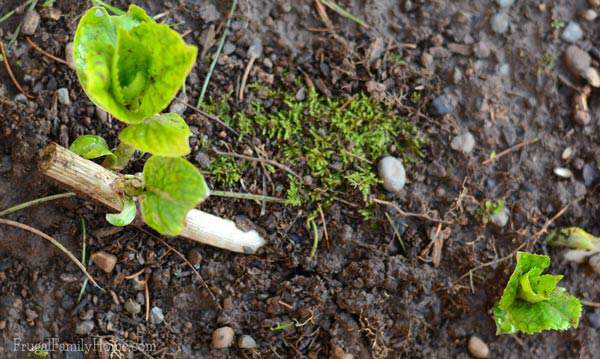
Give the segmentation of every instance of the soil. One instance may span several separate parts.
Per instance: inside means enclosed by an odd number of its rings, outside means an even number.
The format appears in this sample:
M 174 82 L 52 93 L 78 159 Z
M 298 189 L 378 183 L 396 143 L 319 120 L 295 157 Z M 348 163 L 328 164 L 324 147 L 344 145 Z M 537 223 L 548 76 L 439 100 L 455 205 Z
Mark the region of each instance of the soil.
M 500 36 L 490 28 L 490 19 L 499 9 L 492 1 L 355 0 L 338 2 L 370 24 L 367 29 L 329 10 L 332 28 L 327 30 L 312 1 L 241 1 L 232 24 L 226 53 L 222 54 L 211 80 L 208 94 L 216 98 L 238 89 L 251 45 L 260 42 L 264 50 L 247 81 L 277 88 L 293 86 L 294 78 L 310 79 L 319 92 L 328 96 L 348 96 L 363 91 L 395 101 L 396 110 L 414 122 L 429 139 L 424 158 L 408 169 L 408 184 L 398 195 L 378 188 L 374 196 L 393 202 L 407 212 L 427 214 L 427 218 L 404 215 L 395 209 L 376 204 L 374 221 L 366 221 L 351 207 L 337 202 L 324 212 L 330 245 L 321 244 L 315 258 L 308 257 L 313 237 L 304 224 L 306 209 L 267 204 L 265 212 L 254 202 L 213 197 L 201 206 L 207 212 L 252 223 L 270 242 L 255 255 L 235 254 L 177 239 L 159 239 L 133 228 L 114 230 L 104 221 L 104 209 L 82 199 L 69 198 L 34 207 L 8 216 L 52 235 L 79 257 L 85 227 L 89 252 L 103 250 L 118 256 L 118 265 L 109 275 L 90 264 L 89 271 L 107 291 L 88 285 L 80 303 L 76 303 L 83 278 L 79 270 L 51 245 L 18 229 L 0 226 L 0 358 L 30 357 L 13 349 L 16 343 L 38 343 L 55 337 L 60 343 L 102 342 L 116 344 L 152 344 L 143 351 L 124 350 L 125 357 L 184 358 L 468 358 L 467 341 L 474 334 L 489 344 L 491 358 L 600 358 L 600 346 L 597 335 L 599 309 L 585 307 L 579 328 L 563 332 L 496 336 L 490 309 L 500 295 L 514 265 L 513 251 L 519 247 L 553 256 L 551 272 L 564 274 L 562 285 L 578 297 L 592 301 L 600 299 L 598 276 L 586 266 L 566 262 L 540 239 L 544 227 L 579 226 L 600 235 L 596 187 L 600 157 L 598 134 L 600 112 L 594 91 L 590 98 L 591 123 L 584 127 L 573 121 L 571 100 L 581 83 L 568 73 L 561 58 L 568 44 L 559 37 L 562 31 L 556 20 L 577 20 L 586 36 L 577 44 L 588 51 L 599 37 L 600 24 L 578 16 L 590 6 L 585 0 L 517 1 L 507 10 L 511 26 Z M 62 191 L 39 175 L 35 166 L 41 149 L 52 140 L 66 146 L 81 134 L 102 134 L 112 145 L 121 126 L 117 121 L 97 116 L 95 107 L 83 93 L 72 70 L 34 51 L 20 34 L 7 57 L 18 80 L 32 99 L 22 98 L 3 67 L 0 74 L 0 208 Z M 204 53 L 186 82 L 189 104 L 195 104 L 215 46 L 206 39 L 212 26 L 218 40 L 230 2 L 195 0 L 135 1 L 151 14 L 167 13 L 161 20 L 173 25 Z M 31 39 L 46 51 L 62 58 L 87 2 L 57 0 L 51 10 L 37 5 L 43 18 Z M 197 158 L 199 138 L 206 134 L 211 146 L 243 153 L 244 147 L 217 124 L 189 110 L 184 115 L 194 130 L 192 159 Z M 211 349 L 212 332 L 222 326 L 232 326 L 237 336 L 249 334 L 258 342 L 256 350 Z M 511 213 L 507 227 L 483 225 L 474 211 L 485 199 L 504 198 Z M 144 294 L 127 276 L 142 270 L 149 279 L 150 306 L 161 308 L 166 319 L 158 325 L 144 319 Z M 476 137 L 475 150 L 467 155 L 450 149 L 451 138 L 468 130 Z M 430 109 L 431 100 L 445 92 L 457 103 L 450 115 L 434 116 Z M 0 38 L 6 45 L 24 15 L 22 11 L 0 24 Z M 259 188 L 264 174 L 256 164 L 243 172 L 244 182 Z M 539 139 L 485 164 L 491 155 L 532 139 Z M 142 303 L 142 313 L 131 315 L 123 307 L 130 298 Z M 86 319 L 94 323 L 92 331 L 80 337 L 74 329 Z M 0 16 L 15 8 L 22 1 L 2 0 Z M 68 88 L 71 105 L 58 102 L 58 88 Z M 272 174 L 273 187 L 286 186 L 286 173 Z M 563 179 L 552 172 L 555 167 L 568 167 L 574 176 Z M 82 352 L 50 353 L 51 358 L 82 358 Z M 199 270 L 201 278 L 166 243 L 185 255 Z M 85 354 L 86 358 L 108 358 L 106 349 Z M 566 147 L 572 147 L 574 155 L 565 161 L 561 156 Z M 234 109 L 245 110 L 247 103 L 229 100 Z M 440 218 L 453 224 L 439 224 L 430 219 Z M 360 203 L 359 193 L 346 199 Z M 401 233 L 400 243 L 390 223 Z M 111 3 L 126 8 L 124 0 Z M 238 185 L 230 190 L 248 191 Z

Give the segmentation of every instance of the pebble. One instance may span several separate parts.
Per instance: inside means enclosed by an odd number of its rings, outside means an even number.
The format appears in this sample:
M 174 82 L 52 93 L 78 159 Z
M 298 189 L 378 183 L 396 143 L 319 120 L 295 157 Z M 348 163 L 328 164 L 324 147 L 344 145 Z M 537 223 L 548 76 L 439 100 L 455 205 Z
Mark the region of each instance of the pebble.
M 152 323 L 155 324 L 161 324 L 164 320 L 164 315 L 162 309 L 158 307 L 154 307 L 151 309 L 151 313 Z
M 515 0 L 496 0 L 497 5 L 503 8 L 510 7 L 513 3 L 514 5 Z
M 104 251 L 100 251 L 92 254 L 91 259 L 95 265 L 105 272 L 108 273 L 112 272 L 117 262 L 117 257 L 111 254 Z
M 124 306 L 125 310 L 130 314 L 135 315 L 139 314 L 141 311 L 141 305 L 137 302 L 132 299 L 128 299 L 130 300 L 127 300 Z
M 252 349 L 257 347 L 256 340 L 255 342 L 254 338 L 248 335 L 242 335 L 238 340 L 238 347 L 242 349 Z
M 508 30 L 509 24 L 509 17 L 506 13 L 502 12 L 499 12 L 494 15 L 491 19 L 491 27 L 494 32 L 498 34 L 502 34 L 506 32 Z
M 71 69 L 75 70 L 75 65 L 74 56 L 73 52 L 74 44 L 73 42 L 68 42 L 65 48 L 65 55 L 67 63 L 67 64 Z
M 444 115 L 453 112 L 455 108 L 455 101 L 450 95 L 444 94 L 435 98 L 432 102 L 432 111 L 437 115 Z
M 569 178 L 573 176 L 573 174 L 569 169 L 561 167 L 558 167 L 554 168 L 554 174 L 560 177 L 565 178 Z
M 595 273 L 600 274 L 600 254 L 597 254 L 589 258 L 588 263 Z
M 474 45 L 473 50 L 474 53 L 476 57 L 481 58 L 486 58 L 490 56 L 491 52 L 491 47 L 489 43 L 485 41 L 480 41 Z
M 474 335 L 469 338 L 468 345 L 468 351 L 473 357 L 483 359 L 488 358 L 489 354 L 489 348 L 487 344 L 481 339 L 478 336 Z
M 205 152 L 200 151 L 195 155 L 194 160 L 204 169 L 208 169 L 210 166 L 212 162 L 210 158 Z
M 500 227 L 504 227 L 508 222 L 510 213 L 507 207 L 504 207 L 500 212 L 492 214 L 490 218 L 491 222 L 497 226 Z
M 23 20 L 21 31 L 24 35 L 33 35 L 37 29 L 39 25 L 40 21 L 40 16 L 38 12 L 34 10 L 32 10 L 27 12 Z
M 77 325 L 75 329 L 76 334 L 81 335 L 88 335 L 94 328 L 94 322 L 90 320 L 85 320 Z
M 566 148 L 565 149 L 562 153 L 561 158 L 566 161 L 570 159 L 573 155 L 574 154 L 574 150 L 573 147 L 570 146 Z
M 108 121 L 108 113 L 99 107 L 96 106 L 95 109 L 95 113 L 96 119 L 97 119 L 103 123 L 109 122 Z
M 433 64 L 434 59 L 432 55 L 427 52 L 424 52 L 421 56 L 420 62 L 423 67 L 428 68 Z
M 583 31 L 580 26 L 580 25 L 573 21 L 570 21 L 562 32 L 561 37 L 564 41 L 572 43 L 579 41 L 583 36 Z
M 234 330 L 230 327 L 226 326 L 217 329 L 213 332 L 212 337 L 212 347 L 216 349 L 220 349 L 229 348 L 233 342 L 234 336 Z
M 228 42 L 224 45 L 223 49 L 223 53 L 226 55 L 229 55 L 233 53 L 235 51 L 236 47 L 233 43 L 229 42 Z
M 589 187 L 593 186 L 600 175 L 600 174 L 596 166 L 592 163 L 587 163 L 583 166 L 582 173 L 582 174 L 585 186 Z
M 70 106 L 72 104 L 71 103 L 68 90 L 67 88 L 61 88 L 57 90 L 58 99 L 60 103 L 66 106 Z
M 182 116 L 187 108 L 186 104 L 188 100 L 187 96 L 182 92 L 171 104 L 169 108 L 169 112 L 178 114 L 178 115 Z
M 588 320 L 589 320 L 592 327 L 596 329 L 600 329 L 600 310 L 596 309 L 592 312 L 587 314 Z
M 588 21 L 592 21 L 596 19 L 598 17 L 598 13 L 594 10 L 592 9 L 588 9 L 582 13 L 582 17 L 586 20 Z
M 386 156 L 379 161 L 378 166 L 378 173 L 380 178 L 383 182 L 383 186 L 387 191 L 392 192 L 397 192 L 401 190 L 404 186 L 406 182 L 406 173 L 402 161 L 394 157 L 390 156 Z
M 475 141 L 474 136 L 468 131 L 460 135 L 455 136 L 452 140 L 450 145 L 453 150 L 465 153 L 466 154 L 470 153 L 473 149 L 475 145 Z
M 586 71 L 590 68 L 592 59 L 590 55 L 585 51 L 575 45 L 570 45 L 565 52 L 564 58 L 565 64 L 568 70 L 574 75 L 578 77 L 582 77 L 585 76 Z

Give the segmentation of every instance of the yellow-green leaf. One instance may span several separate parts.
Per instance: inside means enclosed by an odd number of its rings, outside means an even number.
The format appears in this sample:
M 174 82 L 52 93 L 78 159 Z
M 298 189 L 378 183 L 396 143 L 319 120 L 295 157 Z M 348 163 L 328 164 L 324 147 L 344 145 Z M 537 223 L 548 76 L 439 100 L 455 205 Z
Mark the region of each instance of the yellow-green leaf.
M 190 131 L 188 126 L 184 120 L 178 115 L 174 113 L 170 113 L 153 116 L 137 124 L 133 124 L 124 129 L 119 136 L 120 140 L 144 152 L 166 157 L 177 157 L 184 156 L 190 153 L 190 149 L 188 139 L 190 135 Z
M 135 219 L 136 213 L 136 207 L 135 202 L 131 197 L 126 197 L 123 202 L 123 210 L 119 213 L 109 213 L 105 216 L 107 221 L 112 225 L 122 227 L 128 225 Z
M 94 135 L 84 135 L 77 138 L 70 146 L 70 150 L 84 158 L 89 159 L 93 159 L 105 156 L 113 157 L 114 159 L 115 156 L 109 148 L 106 142 L 102 137 Z

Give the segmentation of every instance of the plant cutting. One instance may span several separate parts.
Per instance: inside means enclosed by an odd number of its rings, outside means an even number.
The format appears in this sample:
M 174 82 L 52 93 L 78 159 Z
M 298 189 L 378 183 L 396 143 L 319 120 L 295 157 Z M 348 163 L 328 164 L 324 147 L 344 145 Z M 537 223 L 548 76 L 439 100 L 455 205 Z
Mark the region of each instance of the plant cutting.
M 70 151 L 52 143 L 45 150 L 40 167 L 43 173 L 78 193 L 86 195 L 118 212 L 106 214 L 107 221 L 116 226 L 124 226 L 133 222 L 136 217 L 138 204 L 142 219 L 151 228 L 164 235 L 175 236 L 179 235 L 222 248 L 245 253 L 253 253 L 265 243 L 256 231 L 243 232 L 232 222 L 194 209 L 199 203 L 207 198 L 210 192 L 202 175 L 184 156 L 190 153 L 189 142 L 190 130 L 184 119 L 174 113 L 160 113 L 168 106 L 182 86 L 196 59 L 197 49 L 187 44 L 179 34 L 166 25 L 157 23 L 138 6 L 132 4 L 125 14 L 114 16 L 109 14 L 104 7 L 92 7 L 83 15 L 76 30 L 73 55 L 78 78 L 84 91 L 95 104 L 127 125 L 118 136 L 120 143 L 113 152 L 103 138 L 93 135 L 85 135 L 78 138 L 71 144 Z M 142 173 L 120 174 L 116 172 L 125 168 L 135 151 L 150 155 L 144 165 Z M 88 160 L 104 157 L 102 166 Z
M 517 252 L 517 263 L 514 271 L 509 280 L 499 301 L 494 305 L 493 312 L 497 329 L 497 334 L 509 334 L 519 332 L 527 334 L 532 334 L 547 330 L 565 330 L 569 328 L 578 326 L 582 310 L 582 304 L 577 298 L 567 293 L 565 289 L 556 285 L 564 277 L 560 275 L 541 274 L 550 264 L 550 257 L 522 252 Z

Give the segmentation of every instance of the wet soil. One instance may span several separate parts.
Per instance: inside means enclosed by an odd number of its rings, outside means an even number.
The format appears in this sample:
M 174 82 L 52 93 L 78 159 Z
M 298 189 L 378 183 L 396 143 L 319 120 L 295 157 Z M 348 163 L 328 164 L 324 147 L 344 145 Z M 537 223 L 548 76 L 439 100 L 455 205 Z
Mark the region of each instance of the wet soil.
M 103 250 L 118 256 L 117 268 L 109 275 L 90 264 L 90 272 L 107 291 L 88 285 L 81 302 L 76 303 L 83 275 L 52 246 L 17 229 L 0 227 L 0 358 L 28 357 L 13 350 L 16 341 L 38 343 L 53 337 L 64 343 L 99 340 L 105 343 L 153 344 L 145 350 L 124 352 L 131 357 L 178 358 L 468 358 L 467 339 L 475 333 L 489 345 L 492 358 L 600 358 L 598 310 L 586 307 L 578 329 L 534 335 L 496 336 L 490 308 L 499 297 L 515 262 L 509 255 L 522 245 L 529 251 L 553 255 L 552 272 L 565 274 L 562 285 L 578 297 L 593 301 L 600 298 L 599 277 L 586 266 L 562 261 L 557 251 L 537 240 L 545 223 L 552 219 L 550 227 L 579 226 L 599 235 L 596 183 L 600 153 L 597 135 L 600 111 L 595 92 L 591 97 L 591 123 L 584 127 L 573 122 L 571 99 L 580 83 L 567 73 L 561 57 L 568 44 L 561 40 L 556 20 L 577 20 L 586 35 L 578 44 L 587 51 L 598 39 L 599 21 L 584 21 L 578 14 L 589 7 L 585 0 L 518 1 L 507 10 L 511 26 L 501 36 L 490 29 L 490 18 L 499 10 L 495 3 L 476 1 L 340 1 L 348 10 L 366 20 L 368 30 L 328 10 L 334 28 L 326 29 L 312 1 L 240 1 L 225 51 L 220 58 L 208 90 L 216 99 L 239 88 L 250 45 L 260 42 L 264 49 L 248 80 L 274 88 L 293 88 L 295 78 L 309 79 L 322 95 L 341 97 L 375 88 L 368 82 L 383 84 L 370 94 L 394 103 L 397 111 L 415 123 L 429 139 L 424 158 L 408 170 L 408 185 L 395 196 L 378 187 L 375 197 L 395 203 L 406 211 L 452 222 L 440 224 L 377 204 L 373 221 L 365 221 L 352 207 L 336 202 L 324 212 L 330 245 L 322 244 L 315 259 L 308 257 L 313 236 L 303 223 L 310 208 L 293 208 L 245 201 L 213 198 L 202 204 L 204 210 L 229 218 L 252 222 L 270 241 L 255 255 L 238 255 L 177 239 L 160 239 L 133 228 L 114 230 L 104 221 L 104 210 L 82 199 L 66 199 L 39 206 L 8 216 L 52 235 L 78 256 L 85 226 L 90 252 Z M 66 146 L 80 134 L 101 134 L 113 145 L 121 124 L 99 115 L 79 86 L 74 71 L 34 51 L 21 35 L 7 54 L 16 77 L 33 99 L 23 99 L 2 67 L 0 77 L 0 208 L 61 191 L 38 174 L 36 164 L 41 148 L 51 140 Z M 203 53 L 185 86 L 190 104 L 195 104 L 229 5 L 226 1 L 135 1 L 153 15 L 168 12 L 161 20 L 175 25 Z M 86 3 L 57 0 L 52 10 L 40 10 L 43 19 L 31 39 L 46 51 L 62 58 Z M 188 109 L 184 116 L 194 129 L 192 160 L 197 157 L 203 137 L 213 147 L 242 153 L 245 147 L 218 125 Z M 250 334 L 258 344 L 255 351 L 211 348 L 211 332 L 222 326 L 231 326 L 237 335 Z M 504 228 L 483 225 L 474 211 L 485 199 L 504 198 L 512 215 Z M 161 308 L 166 319 L 158 325 L 144 319 L 144 292 L 127 276 L 141 270 L 148 279 L 151 306 Z M 450 149 L 451 138 L 468 130 L 476 137 L 475 151 L 466 155 Z M 431 100 L 444 92 L 457 101 L 452 113 L 435 117 L 430 110 Z M 22 11 L 0 25 L 0 38 L 6 45 L 23 16 Z M 243 172 L 245 184 L 262 184 L 261 167 L 254 164 Z M 488 163 L 490 155 L 533 139 L 539 140 Z M 142 303 L 142 313 L 131 315 L 123 307 L 129 298 Z M 85 336 L 78 335 L 75 328 L 87 319 L 95 325 Z M 71 105 L 58 102 L 57 88 L 68 88 Z M 568 167 L 574 176 L 564 179 L 553 174 L 554 167 Z M 286 173 L 272 174 L 273 188 L 286 185 Z M 14 8 L 20 1 L 4 0 L 0 5 L 0 15 Z M 52 358 L 81 358 L 84 354 L 52 352 Z M 172 248 L 185 255 L 199 269 L 200 278 Z M 229 100 L 234 109 L 246 111 L 248 103 Z M 85 358 L 108 358 L 106 351 L 85 354 Z M 572 147 L 574 155 L 565 160 L 561 157 L 566 147 Z M 346 199 L 360 203 L 360 194 Z M 473 52 L 474 45 L 490 50 Z M 402 236 L 398 240 L 390 222 Z M 238 185 L 230 190 L 248 191 Z

